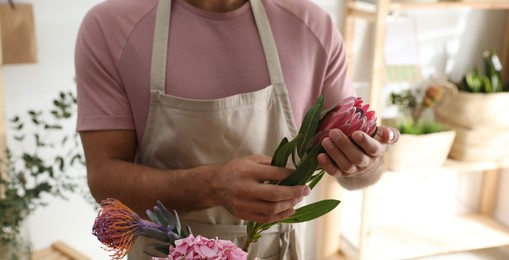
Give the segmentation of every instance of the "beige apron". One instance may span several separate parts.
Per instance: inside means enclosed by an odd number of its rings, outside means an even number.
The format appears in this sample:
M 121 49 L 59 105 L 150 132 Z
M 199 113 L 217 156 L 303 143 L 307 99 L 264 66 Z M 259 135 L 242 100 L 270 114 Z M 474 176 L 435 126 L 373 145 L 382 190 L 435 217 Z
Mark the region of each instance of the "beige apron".
M 260 0 L 250 0 L 251 6 L 265 54 L 271 82 L 270 86 L 255 92 L 245 93 L 214 100 L 195 100 L 179 98 L 165 94 L 165 79 L 171 0 L 160 0 L 157 10 L 152 62 L 150 89 L 150 108 L 145 132 L 138 156 L 138 163 L 161 169 L 186 169 L 208 164 L 222 163 L 235 158 L 255 154 L 271 155 L 283 137 L 292 137 L 296 135 L 296 129 L 286 87 L 284 83 L 276 46 L 265 10 Z M 200 235 L 211 238 L 229 239 L 242 248 L 246 238 L 246 222 L 235 217 L 221 206 L 180 215 L 182 222 L 192 228 L 194 235 Z M 302 246 L 298 245 L 296 226 L 285 225 L 276 225 L 263 233 L 263 237 L 249 248 L 248 260 L 257 257 L 263 259 L 302 259 Z M 147 243 L 146 238 L 138 239 L 128 259 L 150 259 L 141 252 L 142 243 Z

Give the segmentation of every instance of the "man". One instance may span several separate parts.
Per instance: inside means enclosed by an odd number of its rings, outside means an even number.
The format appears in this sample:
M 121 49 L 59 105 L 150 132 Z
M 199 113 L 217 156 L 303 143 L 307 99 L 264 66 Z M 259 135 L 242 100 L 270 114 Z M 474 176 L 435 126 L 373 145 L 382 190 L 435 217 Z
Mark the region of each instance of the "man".
M 240 245 L 245 237 L 244 220 L 266 223 L 281 220 L 293 214 L 295 205 L 311 192 L 307 186 L 286 187 L 264 184 L 268 180 L 282 181 L 292 170 L 270 166 L 270 156 L 282 138 L 294 136 L 306 111 L 319 95 L 325 95 L 327 107 L 355 93 L 347 76 L 345 52 L 340 35 L 327 14 L 317 6 L 304 0 L 109 0 L 94 7 L 85 17 L 77 40 L 76 55 L 79 118 L 78 127 L 86 155 L 89 185 L 92 193 L 98 201 L 108 197 L 115 197 L 140 213 L 160 200 L 169 208 L 177 210 L 186 224 L 190 225 L 195 234 L 232 240 Z M 361 188 L 376 182 L 382 174 L 381 156 L 398 137 L 398 132 L 392 128 L 380 127 L 376 139 L 359 132 L 353 134 L 354 143 L 338 130 L 334 130 L 322 143 L 328 153 L 319 155 L 319 162 L 328 173 L 336 177 L 341 185 L 349 189 Z M 278 225 L 250 248 L 250 258 L 256 256 L 265 259 L 290 259 L 301 258 L 292 226 Z M 133 252 L 129 257 L 141 258 Z

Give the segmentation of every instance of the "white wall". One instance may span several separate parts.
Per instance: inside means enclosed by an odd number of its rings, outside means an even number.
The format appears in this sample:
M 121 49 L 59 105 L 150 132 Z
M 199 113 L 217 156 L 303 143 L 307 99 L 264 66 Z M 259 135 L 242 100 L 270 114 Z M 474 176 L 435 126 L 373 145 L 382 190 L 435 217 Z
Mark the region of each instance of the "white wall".
M 45 0 L 43 1 L 23 1 L 33 3 L 36 26 L 38 57 L 38 63 L 34 64 L 7 65 L 3 66 L 6 117 L 10 118 L 16 114 L 23 114 L 29 109 L 43 109 L 51 106 L 51 102 L 61 90 L 75 90 L 73 57 L 75 40 L 80 22 L 86 11 L 99 0 L 76 1 L 56 0 Z M 69 201 L 50 198 L 49 206 L 35 211 L 28 220 L 28 229 L 35 250 L 47 247 L 54 241 L 61 240 L 78 250 L 88 255 L 93 259 L 109 259 L 107 253 L 101 249 L 100 244 L 91 233 L 91 229 L 96 213 L 91 205 L 77 195 L 72 195 Z M 85 172 L 72 172 L 74 176 Z M 74 130 L 72 125 L 70 131 Z
M 73 53 L 74 43 L 79 24 L 86 11 L 101 0 L 76 1 L 60 0 L 46 0 L 42 1 L 24 0 L 34 4 L 39 60 L 38 64 L 8 65 L 3 67 L 6 114 L 8 119 L 15 114 L 23 113 L 29 108 L 43 108 L 48 106 L 59 90 L 70 90 L 75 88 L 73 80 L 74 74 Z M 421 47 L 421 59 L 425 73 L 430 74 L 443 67 L 445 71 L 460 74 L 472 64 L 472 59 L 476 58 L 481 49 L 487 46 L 493 46 L 499 49 L 501 33 L 495 31 L 503 25 L 504 13 L 496 11 L 492 12 L 462 10 L 449 12 L 416 12 L 419 32 L 418 36 Z M 108 259 L 107 254 L 91 234 L 91 229 L 96 213 L 90 205 L 76 195 L 68 201 L 52 199 L 49 206 L 33 213 L 29 220 L 29 229 L 35 250 L 46 247 L 56 240 L 62 240 L 78 250 L 87 254 L 93 259 Z M 366 67 L 366 60 L 369 55 L 369 27 L 360 23 L 358 39 L 364 39 L 364 44 L 359 44 L 355 47 L 356 55 L 361 60 L 357 62 L 359 68 Z M 509 178 L 503 176 L 497 217 L 509 225 L 509 208 L 503 198 L 508 198 Z M 324 0 L 314 0 L 333 14 L 340 13 L 340 1 Z M 367 71 L 358 69 L 354 79 L 358 81 L 368 81 Z M 340 16 L 335 19 L 341 24 Z

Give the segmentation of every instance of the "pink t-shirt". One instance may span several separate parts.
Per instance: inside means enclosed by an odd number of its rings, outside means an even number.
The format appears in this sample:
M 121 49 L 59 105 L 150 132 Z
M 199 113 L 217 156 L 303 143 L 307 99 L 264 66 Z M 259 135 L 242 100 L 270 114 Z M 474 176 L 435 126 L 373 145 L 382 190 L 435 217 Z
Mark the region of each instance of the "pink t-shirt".
M 107 0 L 92 8 L 83 20 L 77 41 L 75 57 L 78 100 L 77 131 L 136 129 L 138 141 L 142 140 L 149 108 L 149 85 L 150 65 L 157 0 Z M 167 65 L 166 94 L 193 99 L 214 99 L 262 89 L 270 84 L 265 58 L 249 2 L 234 11 L 223 13 L 208 12 L 197 8 L 183 0 L 173 0 L 171 18 Z M 347 76 L 346 51 L 339 32 L 326 12 L 308 0 L 263 0 L 278 49 L 285 82 L 287 86 L 296 124 L 299 127 L 305 113 L 320 94 L 326 95 L 326 108 L 347 96 L 356 95 Z

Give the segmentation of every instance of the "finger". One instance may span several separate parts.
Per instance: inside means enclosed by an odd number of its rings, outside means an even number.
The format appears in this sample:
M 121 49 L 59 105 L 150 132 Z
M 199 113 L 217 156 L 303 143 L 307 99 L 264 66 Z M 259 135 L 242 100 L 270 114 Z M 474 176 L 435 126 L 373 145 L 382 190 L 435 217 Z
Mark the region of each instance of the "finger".
M 338 176 L 342 175 L 342 173 L 337 166 L 330 158 L 327 154 L 323 153 L 318 155 L 318 160 L 323 169 L 330 175 L 334 177 L 338 177 Z
M 379 126 L 377 131 L 377 135 L 382 143 L 394 144 L 395 143 L 399 140 L 400 134 L 399 130 L 396 129 L 392 127 L 384 126 Z
M 348 144 L 343 140 L 348 138 L 341 133 L 341 136 L 336 138 L 337 142 L 332 142 L 331 138 L 326 138 L 322 141 L 322 145 L 325 149 L 330 158 L 336 165 L 340 171 L 347 173 L 353 173 L 356 169 L 356 168 L 343 151 L 338 148 L 339 146 L 343 149 L 348 149 L 344 147 Z M 349 149 L 358 150 L 356 147 L 352 147 Z M 347 142 L 353 146 L 353 144 L 349 141 Z
M 262 200 L 273 202 L 277 202 L 296 199 L 299 199 L 306 196 L 310 194 L 310 189 L 307 185 L 289 186 L 281 186 L 269 184 L 261 184 L 257 185 L 256 192 L 256 197 Z
M 259 165 L 259 167 L 256 167 L 253 172 L 256 174 L 252 177 L 255 179 L 260 182 L 269 181 L 274 181 L 278 182 L 283 180 L 289 176 L 293 171 L 292 169 L 267 165 Z
M 365 133 L 360 131 L 357 131 L 352 134 L 352 138 L 355 143 L 364 151 L 364 153 L 372 157 L 377 157 L 382 155 L 384 151 L 384 146 L 377 140 L 373 138 L 372 138 Z M 362 160 L 368 160 L 368 163 L 371 158 L 367 157 L 366 158 L 362 158 Z

